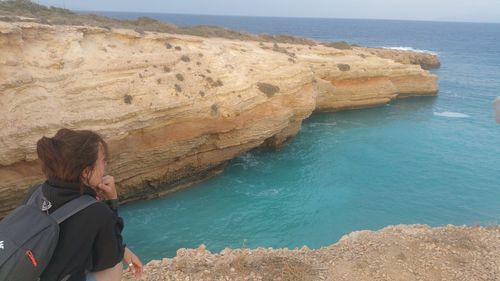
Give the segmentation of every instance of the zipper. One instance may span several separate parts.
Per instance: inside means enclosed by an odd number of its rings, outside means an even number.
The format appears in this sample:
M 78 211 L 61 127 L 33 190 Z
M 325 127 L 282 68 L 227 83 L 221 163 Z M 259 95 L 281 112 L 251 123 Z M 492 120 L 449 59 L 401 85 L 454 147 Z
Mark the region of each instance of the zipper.
M 26 251 L 26 255 L 29 259 L 35 268 L 38 264 L 36 259 L 34 255 L 31 250 L 27 250 L 29 251 Z

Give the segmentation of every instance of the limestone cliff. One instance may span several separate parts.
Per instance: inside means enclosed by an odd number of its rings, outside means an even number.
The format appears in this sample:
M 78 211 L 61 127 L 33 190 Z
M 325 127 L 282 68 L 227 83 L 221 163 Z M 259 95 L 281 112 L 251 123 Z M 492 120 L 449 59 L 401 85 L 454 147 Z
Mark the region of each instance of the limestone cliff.
M 440 67 L 440 62 L 435 54 L 422 52 L 416 52 L 396 50 L 392 49 L 376 48 L 370 48 L 369 51 L 371 54 L 376 55 L 383 58 L 388 58 L 393 60 L 399 62 L 406 64 L 416 64 L 420 65 L 424 69 L 432 69 Z
M 43 179 L 37 160 L 35 145 L 40 136 L 51 136 L 61 127 L 95 130 L 104 136 L 110 145 L 111 155 L 107 172 L 115 177 L 123 201 L 154 197 L 181 188 L 219 172 L 225 162 L 241 153 L 260 146 L 276 147 L 297 133 L 303 120 L 316 110 L 331 111 L 384 104 L 396 98 L 417 95 L 435 95 L 438 91 L 436 77 L 413 62 L 397 62 L 387 57 L 383 58 L 369 49 L 359 48 L 344 50 L 321 46 L 264 43 L 161 33 L 82 26 L 47 25 L 29 22 L 0 22 L 0 211 L 0 217 L 12 208 L 30 185 Z

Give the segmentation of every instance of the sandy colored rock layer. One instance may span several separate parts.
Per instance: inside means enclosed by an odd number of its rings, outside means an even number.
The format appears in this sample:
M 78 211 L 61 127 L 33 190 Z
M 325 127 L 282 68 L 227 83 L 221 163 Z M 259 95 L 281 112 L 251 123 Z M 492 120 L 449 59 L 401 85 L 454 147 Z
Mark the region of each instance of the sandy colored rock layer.
M 343 237 L 335 244 L 312 251 L 306 247 L 299 249 L 226 249 L 214 255 L 201 246 L 197 249 L 179 249 L 176 256 L 171 259 L 155 260 L 147 263 L 145 274 L 139 279 L 135 279 L 128 273 L 122 280 L 146 280 L 150 281 L 169 280 L 324 280 L 347 281 L 398 280 L 405 281 L 430 280 L 491 281 L 500 280 L 500 226 L 482 227 L 450 226 L 433 228 L 423 225 L 399 225 L 390 226 L 378 231 L 357 231 Z
M 409 62 L 399 62 L 372 54 L 370 49 L 357 48 L 344 50 L 321 46 L 264 43 L 149 32 L 81 26 L 48 25 L 26 22 L 0 22 L 0 187 L 0 217 L 12 209 L 30 185 L 43 180 L 36 154 L 36 142 L 43 136 L 53 136 L 60 127 L 96 130 L 109 142 L 112 155 L 108 164 L 108 173 L 114 176 L 123 202 L 159 196 L 197 182 L 220 172 L 227 161 L 242 153 L 258 147 L 278 147 L 298 132 L 303 120 L 316 110 L 331 111 L 380 105 L 397 98 L 418 95 L 434 95 L 438 92 L 436 76 Z
M 440 62 L 436 54 L 430 53 L 420 52 L 402 51 L 390 49 L 378 48 L 370 48 L 370 53 L 374 55 L 384 58 L 388 58 L 400 63 L 409 64 L 416 64 L 420 65 L 424 69 L 434 69 L 440 67 Z

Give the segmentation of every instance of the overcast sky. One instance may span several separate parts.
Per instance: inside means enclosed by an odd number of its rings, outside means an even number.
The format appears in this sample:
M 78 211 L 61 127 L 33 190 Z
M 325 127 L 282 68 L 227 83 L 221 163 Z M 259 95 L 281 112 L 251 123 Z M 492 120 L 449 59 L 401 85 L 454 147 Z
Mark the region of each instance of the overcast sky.
M 35 0 L 38 4 L 51 5 L 76 10 L 111 11 L 171 13 L 220 15 L 268 16 L 291 17 L 357 18 L 447 21 L 490 22 L 500 22 L 500 0 L 341 0 L 254 0 L 250 1 L 226 0 L 179 0 L 173 1 L 131 0 Z

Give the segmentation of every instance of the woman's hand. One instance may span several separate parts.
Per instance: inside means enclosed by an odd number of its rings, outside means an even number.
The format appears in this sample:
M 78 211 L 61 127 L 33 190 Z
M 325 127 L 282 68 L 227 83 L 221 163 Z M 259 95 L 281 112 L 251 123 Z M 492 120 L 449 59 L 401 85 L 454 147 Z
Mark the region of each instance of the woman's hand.
M 117 199 L 117 193 L 113 176 L 107 175 L 102 178 L 102 182 L 98 184 L 97 189 L 97 193 L 100 199 L 108 200 Z
M 139 258 L 130 250 L 126 246 L 124 254 L 123 262 L 127 264 L 129 268 L 128 270 L 133 272 L 132 273 L 137 277 L 139 277 L 143 272 L 143 265 Z

